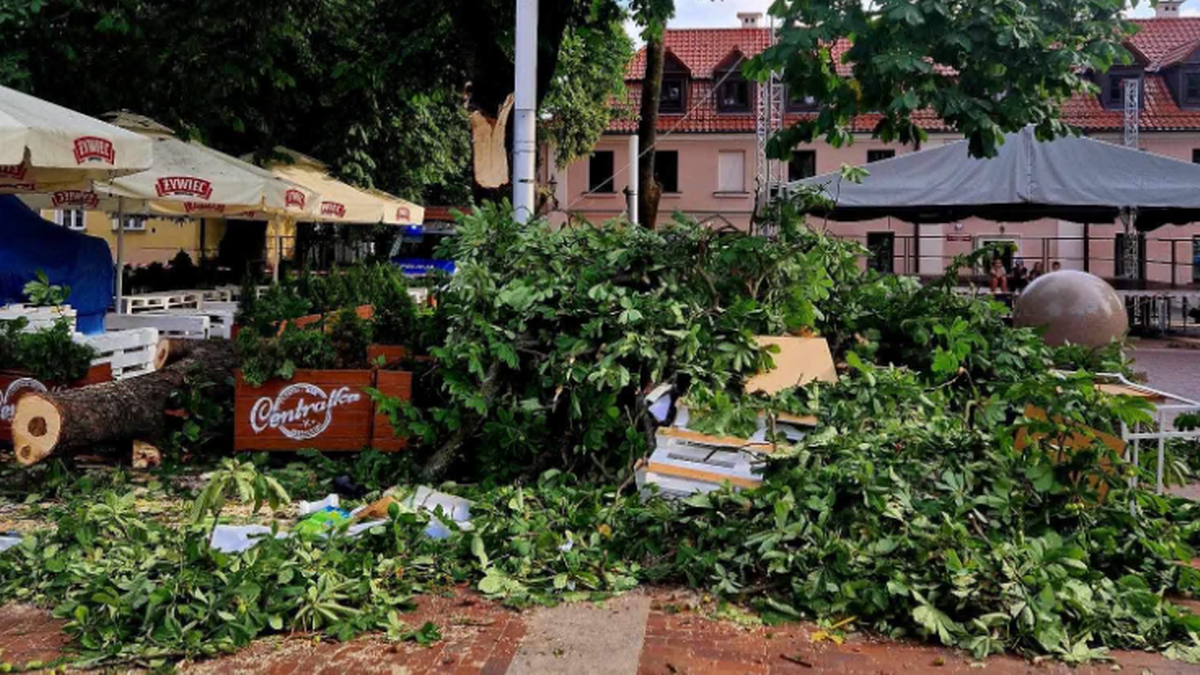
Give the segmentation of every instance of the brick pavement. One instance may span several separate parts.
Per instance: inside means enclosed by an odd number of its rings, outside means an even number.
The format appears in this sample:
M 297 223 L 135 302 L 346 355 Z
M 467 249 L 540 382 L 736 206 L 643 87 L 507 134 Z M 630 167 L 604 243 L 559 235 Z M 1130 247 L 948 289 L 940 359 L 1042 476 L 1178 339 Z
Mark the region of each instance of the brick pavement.
M 1015 657 L 994 657 L 978 664 L 959 652 L 913 642 L 885 640 L 852 632 L 842 645 L 811 639 L 817 628 L 809 623 L 776 627 L 756 626 L 716 620 L 677 607 L 693 607 L 690 593 L 652 590 L 643 640 L 632 640 L 623 648 L 635 651 L 636 660 L 565 650 L 558 660 L 542 661 L 541 673 L 610 673 L 615 660 L 629 663 L 628 675 L 795 675 L 801 673 L 832 673 L 848 675 L 896 675 L 907 673 L 1018 675 L 1096 675 L 1117 671 L 1146 675 L 1199 675 L 1200 668 L 1149 654 L 1116 652 L 1114 662 L 1072 669 L 1059 663 L 1032 663 Z M 411 627 L 431 620 L 441 628 L 443 639 L 429 648 L 410 643 L 390 644 L 380 636 L 368 636 L 345 644 L 315 639 L 311 636 L 278 636 L 262 640 L 234 655 L 202 662 L 181 664 L 179 672 L 190 675 L 500 675 L 509 673 L 522 642 L 537 642 L 537 635 L 527 636 L 532 625 L 553 625 L 558 612 L 569 612 L 579 631 L 598 637 L 611 630 L 612 618 L 603 611 L 591 613 L 596 617 L 593 625 L 580 625 L 578 608 L 541 609 L 525 613 L 510 611 L 462 590 L 448 595 L 420 597 L 416 611 L 402 615 Z M 49 662 L 63 654 L 68 642 L 59 631 L 61 624 L 41 610 L 11 605 L 0 609 L 0 662 L 23 666 L 30 661 Z

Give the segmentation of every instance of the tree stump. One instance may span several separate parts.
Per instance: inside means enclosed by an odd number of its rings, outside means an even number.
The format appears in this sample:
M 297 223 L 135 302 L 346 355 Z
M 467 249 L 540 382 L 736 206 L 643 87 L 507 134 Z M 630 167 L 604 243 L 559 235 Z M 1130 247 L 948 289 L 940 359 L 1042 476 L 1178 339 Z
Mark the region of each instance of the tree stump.
M 170 395 L 183 385 L 188 372 L 196 368 L 217 381 L 232 376 L 237 360 L 232 344 L 225 341 L 213 341 L 180 347 L 178 351 L 192 351 L 188 356 L 153 373 L 135 378 L 56 393 L 27 394 L 21 397 L 16 406 L 13 419 L 13 442 L 18 461 L 27 466 L 38 462 L 51 455 L 101 444 L 137 439 L 157 439 L 163 437 Z M 176 351 L 174 342 L 166 352 Z

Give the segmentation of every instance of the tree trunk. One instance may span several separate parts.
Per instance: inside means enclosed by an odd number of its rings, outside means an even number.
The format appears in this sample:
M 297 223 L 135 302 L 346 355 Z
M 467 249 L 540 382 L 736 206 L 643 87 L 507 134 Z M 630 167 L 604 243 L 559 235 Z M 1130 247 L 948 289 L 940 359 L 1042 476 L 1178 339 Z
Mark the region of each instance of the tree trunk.
M 135 378 L 56 393 L 28 394 L 21 397 L 15 408 L 13 422 L 13 442 L 18 460 L 25 465 L 31 465 L 52 454 L 109 443 L 137 439 L 159 439 L 164 435 L 167 408 L 171 394 L 183 386 L 186 375 L 194 368 L 204 370 L 210 378 L 217 381 L 229 378 L 238 362 L 231 342 L 213 341 L 196 344 L 187 357 L 153 373 Z M 172 349 L 177 353 L 187 349 Z
M 464 446 L 474 437 L 485 418 L 477 415 L 470 415 L 459 427 L 425 463 L 421 471 L 421 480 L 431 484 L 440 482 L 447 472 L 460 457 Z M 490 365 L 480 389 L 486 407 L 490 408 L 501 387 L 501 362 L 497 359 Z
M 641 225 L 653 229 L 656 224 L 658 208 L 661 194 L 661 187 L 655 177 L 655 164 L 658 114 L 660 102 L 665 56 L 663 37 L 660 32 L 649 36 L 646 46 L 646 70 L 643 81 L 639 130 L 639 146 L 642 154 L 639 159 L 639 221 Z

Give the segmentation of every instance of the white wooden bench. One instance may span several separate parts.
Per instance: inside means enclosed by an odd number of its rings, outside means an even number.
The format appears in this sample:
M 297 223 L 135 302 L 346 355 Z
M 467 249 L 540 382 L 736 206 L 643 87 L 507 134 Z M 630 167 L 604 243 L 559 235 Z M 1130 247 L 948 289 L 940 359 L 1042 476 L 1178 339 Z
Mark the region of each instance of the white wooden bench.
M 211 337 L 211 320 L 206 316 L 196 314 L 194 310 L 182 310 L 184 314 L 175 314 L 173 310 L 163 310 L 158 312 L 147 312 L 132 314 L 108 314 L 105 320 L 106 330 L 114 331 L 149 328 L 155 330 L 163 336 L 186 339 L 205 340 Z
M 87 335 L 77 334 L 73 337 L 76 342 L 89 345 L 99 353 L 92 365 L 109 364 L 112 369 L 114 380 L 121 380 L 148 374 L 154 372 L 159 354 L 159 332 L 153 328 L 136 328 L 138 329 L 116 331 L 98 335 Z
M 23 318 L 29 321 L 29 329 L 36 330 L 52 327 L 58 319 L 65 318 L 69 320 L 72 331 L 75 331 L 77 311 L 69 306 L 53 307 L 39 307 L 22 304 L 13 304 L 11 305 L 0 306 L 0 321 L 8 321 Z
M 202 300 L 200 291 L 183 290 L 130 295 L 122 298 L 121 314 L 127 314 L 158 311 L 169 309 L 188 308 L 196 308 Z

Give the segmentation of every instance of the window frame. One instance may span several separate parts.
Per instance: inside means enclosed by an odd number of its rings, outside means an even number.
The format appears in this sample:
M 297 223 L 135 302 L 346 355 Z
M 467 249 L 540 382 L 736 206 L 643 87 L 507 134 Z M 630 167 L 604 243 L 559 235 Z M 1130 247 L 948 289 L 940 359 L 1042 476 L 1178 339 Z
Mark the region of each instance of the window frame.
M 819 103 L 814 96 L 805 97 L 813 99 L 811 103 L 805 101 L 797 102 L 792 96 L 792 88 L 789 86 L 785 86 L 784 97 L 785 95 L 785 112 L 806 113 L 816 112 L 819 108 Z
M 743 114 L 753 112 L 754 106 L 754 90 L 753 83 L 737 72 L 725 71 L 715 73 L 715 77 L 720 84 L 715 91 L 718 114 Z M 745 103 L 738 105 L 730 105 L 725 102 L 724 88 L 732 85 L 741 85 L 745 95 Z
M 73 231 L 86 231 L 86 211 L 79 209 L 60 209 L 55 211 L 54 222 L 57 224 Z
M 867 150 L 867 157 L 866 162 L 869 164 L 895 158 L 896 156 L 896 150 L 891 148 L 882 148 L 878 149 L 871 149 Z
M 1145 109 L 1145 80 L 1144 73 L 1140 70 L 1110 71 L 1107 75 L 1107 83 L 1101 94 L 1101 103 L 1104 108 L 1110 110 L 1120 110 L 1124 108 L 1124 82 L 1129 79 L 1137 79 L 1139 84 L 1139 109 Z
M 718 181 L 716 194 L 733 195 L 741 195 L 748 194 L 747 190 L 746 171 L 746 150 L 719 150 L 717 166 L 718 170 Z M 721 158 L 727 156 L 740 156 L 741 164 L 740 189 L 735 189 L 723 185 L 722 181 L 724 174 Z
M 597 149 L 592 152 L 588 159 L 588 194 L 616 194 L 615 179 L 615 151 L 602 149 Z M 595 172 L 595 168 L 594 164 L 597 158 L 603 155 L 607 156 L 609 164 L 609 172 L 606 181 L 596 181 L 594 176 Z
M 132 214 L 126 214 L 122 216 L 125 220 L 124 229 L 125 232 L 145 232 L 147 223 L 149 217 L 144 215 Z M 118 232 L 118 218 L 114 216 L 112 219 L 112 232 Z
M 788 181 L 793 182 L 813 177 L 818 175 L 817 162 L 817 153 L 815 149 L 806 149 L 804 150 L 794 150 L 792 158 L 788 163 L 787 167 L 788 173 Z M 806 176 L 802 175 L 802 171 L 793 171 L 793 169 L 799 166 L 802 158 L 807 160 L 811 160 L 811 174 Z
M 660 92 L 659 114 L 682 114 L 686 112 L 688 104 L 688 95 L 689 81 L 687 75 L 683 73 L 670 73 L 663 76 Z M 675 82 L 677 81 L 679 85 L 680 95 L 677 103 L 673 101 L 669 102 L 663 94 L 666 90 L 669 82 Z
M 679 176 L 679 150 L 657 150 L 655 158 L 655 179 L 662 187 L 663 194 L 681 194 Z M 666 165 L 662 160 L 668 156 L 673 157 L 674 161 L 673 165 L 674 181 L 673 189 L 668 189 L 669 186 L 662 179 L 660 172 L 662 168 Z
M 1188 105 L 1200 105 L 1200 69 L 1193 68 L 1182 71 L 1180 76 L 1181 80 L 1180 87 L 1180 97 L 1183 104 Z M 1196 96 L 1189 95 L 1189 78 L 1195 78 L 1196 82 Z

